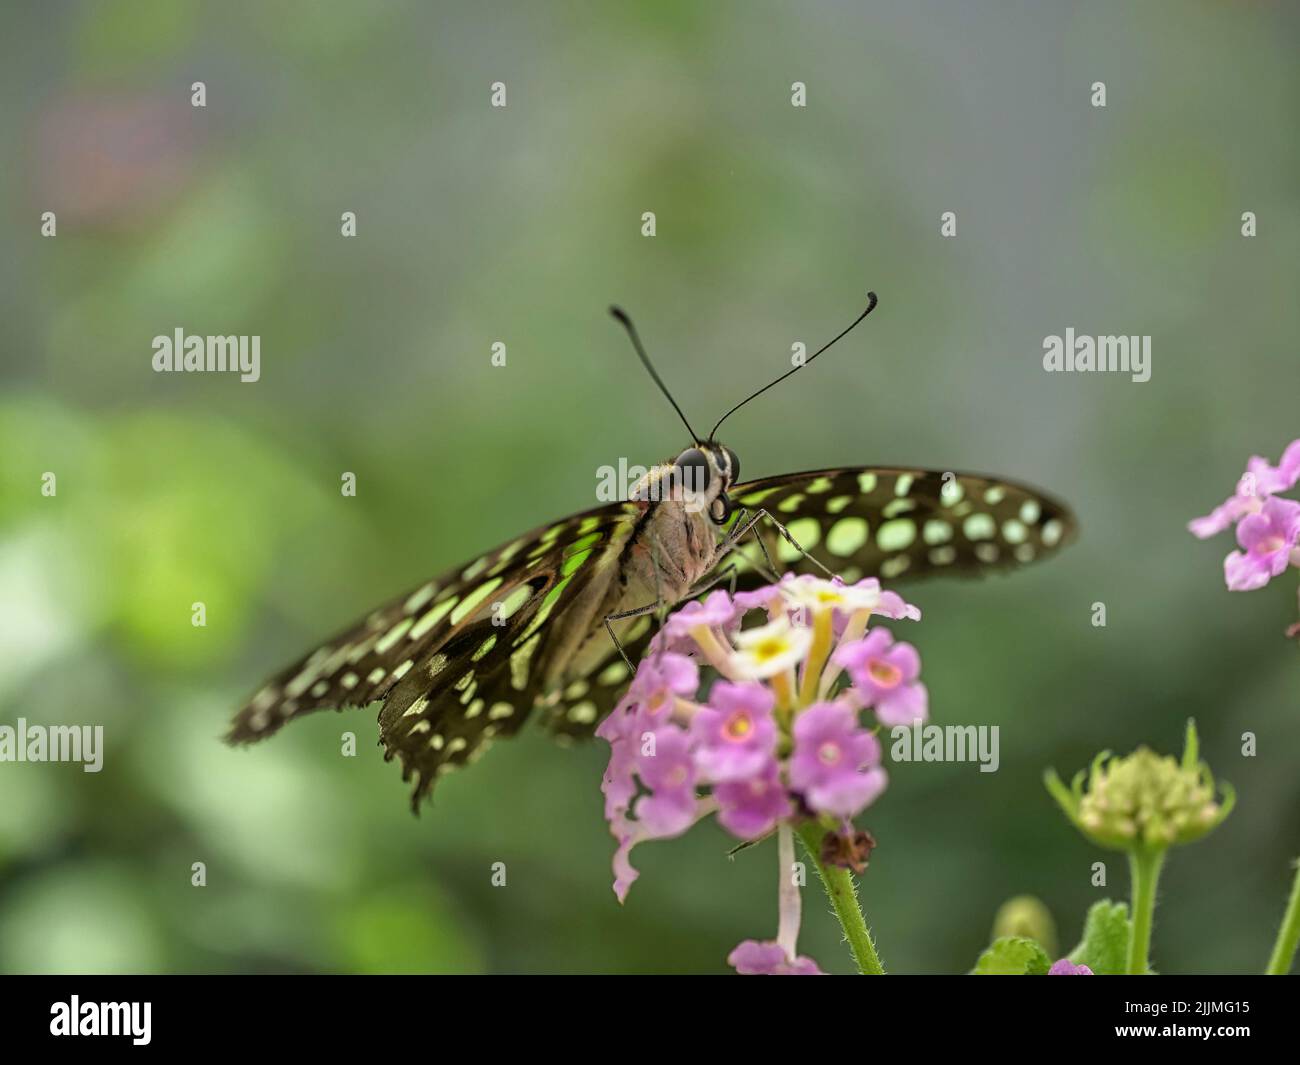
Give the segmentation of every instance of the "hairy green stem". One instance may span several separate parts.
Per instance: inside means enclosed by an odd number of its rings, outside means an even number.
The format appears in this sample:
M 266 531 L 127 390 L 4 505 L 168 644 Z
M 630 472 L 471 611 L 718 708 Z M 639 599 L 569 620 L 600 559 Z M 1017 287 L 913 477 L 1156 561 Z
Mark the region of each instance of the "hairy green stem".
M 818 872 L 861 974 L 866 975 L 884 975 L 884 970 L 875 949 L 871 934 L 858 901 L 852 876 L 848 870 L 823 864 L 820 856 L 821 844 L 825 831 L 815 822 L 807 822 L 799 827 L 798 834 Z
M 1137 847 L 1129 852 L 1131 880 L 1131 902 L 1132 930 L 1129 946 L 1126 969 L 1126 974 L 1145 975 L 1149 970 L 1149 952 L 1158 879 L 1165 856 L 1165 850 Z
M 1296 873 L 1288 905 L 1265 972 L 1266 975 L 1286 975 L 1292 967 L 1300 940 L 1300 859 L 1295 863 Z

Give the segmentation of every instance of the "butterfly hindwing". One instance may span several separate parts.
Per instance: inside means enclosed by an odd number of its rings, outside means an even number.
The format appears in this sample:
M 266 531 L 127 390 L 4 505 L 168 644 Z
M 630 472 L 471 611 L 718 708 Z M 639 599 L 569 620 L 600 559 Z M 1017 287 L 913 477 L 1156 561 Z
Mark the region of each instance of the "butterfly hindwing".
M 609 654 L 588 676 L 574 681 L 545 701 L 542 710 L 543 726 L 559 741 L 589 738 L 597 725 L 614 707 L 624 693 L 631 678 L 631 672 L 619 651 L 611 643 Z M 641 660 L 659 623 L 653 615 L 643 615 L 617 632 L 623 651 L 633 663 Z
M 807 553 L 849 582 L 872 576 L 887 580 L 946 574 L 976 575 L 1023 565 L 1053 553 L 1071 539 L 1077 530 L 1073 516 L 1063 504 L 1032 488 L 1002 479 L 973 474 L 884 467 L 821 470 L 739 484 L 732 492 L 733 501 L 752 512 L 761 507 L 785 527 Z M 770 556 L 779 569 L 794 568 L 802 557 L 767 521 L 757 525 Z

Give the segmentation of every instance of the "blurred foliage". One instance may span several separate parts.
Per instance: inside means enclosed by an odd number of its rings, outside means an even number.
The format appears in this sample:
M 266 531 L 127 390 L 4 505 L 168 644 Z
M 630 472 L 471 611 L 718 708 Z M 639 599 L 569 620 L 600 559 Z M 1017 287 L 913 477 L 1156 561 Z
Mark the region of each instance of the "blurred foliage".
M 230 713 L 268 672 L 393 592 L 547 519 L 591 505 L 597 466 L 658 460 L 682 444 L 680 429 L 604 314 L 611 300 L 627 306 L 690 415 L 702 422 L 787 366 L 791 343 L 833 336 L 875 287 L 882 308 L 850 343 L 728 424 L 748 476 L 870 461 L 995 471 L 1046 486 L 1078 509 L 1084 538 L 1059 560 L 1009 579 L 915 587 L 935 721 L 1001 725 L 1001 771 L 985 776 L 972 765 L 901 765 L 866 823 L 880 843 L 862 889 L 887 967 L 961 973 L 981 951 L 999 901 L 1025 891 L 1045 900 L 1071 942 L 1092 902 L 1127 890 L 1118 862 L 1102 890 L 1089 881 L 1097 851 L 1065 826 L 1038 783 L 1045 765 L 1084 765 L 1097 749 L 1174 744 L 1189 714 L 1202 723 L 1203 751 L 1241 797 L 1231 825 L 1166 869 L 1154 962 L 1162 972 L 1261 968 L 1300 839 L 1296 649 L 1279 636 L 1296 609 L 1287 588 L 1229 596 L 1219 574 L 1228 542 L 1197 543 L 1183 525 L 1225 497 L 1252 451 L 1275 457 L 1296 434 L 1298 18 L 1294 7 L 1213 2 L 1020 6 L 808 3 L 471 4 L 119 1 L 5 6 L 0 16 L 3 394 L 0 398 L 0 720 L 105 724 L 105 768 L 0 764 L 0 970 L 719 972 L 732 945 L 776 928 L 771 847 L 724 857 L 730 841 L 712 826 L 638 852 L 643 875 L 623 910 L 612 899 L 596 747 L 561 751 L 530 732 L 440 785 L 435 806 L 413 819 L 398 774 L 378 755 L 373 713 L 319 714 L 255 750 L 230 751 L 217 740 Z M 1040 341 L 1064 330 L 1154 335 L 1152 381 L 1043 374 Z M 262 380 L 151 372 L 151 337 L 176 329 L 262 336 Z M 811 897 L 802 949 L 833 970 L 848 968 L 834 924 Z M 488 108 L 489 84 L 507 81 L 509 108 Z M 1108 108 L 1088 106 L 1092 81 L 1108 81 Z M 938 237 L 943 210 L 958 212 L 958 238 Z M 1259 237 L 1239 236 L 1241 211 L 1258 212 Z M 809 107 L 789 106 L 793 80 L 808 82 Z M 359 237 L 339 236 L 342 211 L 357 211 Z M 44 210 L 58 213 L 58 237 L 38 235 Z M 358 734 L 358 757 L 339 757 L 344 730 Z M 189 107 L 194 80 L 207 83 L 207 109 Z M 339 495 L 342 472 L 358 474 L 358 497 Z M 644 210 L 659 217 L 654 240 L 638 235 Z M 496 339 L 508 343 L 507 368 L 489 366 Z M 1240 757 L 1242 732 L 1259 736 L 1258 756 Z M 207 628 L 190 626 L 192 602 L 207 603 Z M 1096 601 L 1108 604 L 1108 627 L 1089 624 Z

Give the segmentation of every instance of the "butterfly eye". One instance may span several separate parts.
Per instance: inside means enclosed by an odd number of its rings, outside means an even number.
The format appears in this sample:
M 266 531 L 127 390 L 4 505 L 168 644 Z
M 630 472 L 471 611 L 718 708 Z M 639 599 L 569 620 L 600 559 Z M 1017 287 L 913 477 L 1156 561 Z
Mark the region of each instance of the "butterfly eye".
M 691 448 L 683 452 L 676 460 L 674 474 L 676 483 L 688 493 L 705 493 L 709 486 L 711 473 L 708 461 L 703 452 L 697 448 Z
M 728 461 L 729 469 L 729 479 L 732 484 L 738 483 L 740 479 L 740 462 L 738 457 L 734 451 L 724 445 L 722 449 Z
M 710 505 L 710 516 L 712 521 L 719 526 L 726 524 L 733 512 L 733 506 L 728 496 L 724 493 L 720 493 Z

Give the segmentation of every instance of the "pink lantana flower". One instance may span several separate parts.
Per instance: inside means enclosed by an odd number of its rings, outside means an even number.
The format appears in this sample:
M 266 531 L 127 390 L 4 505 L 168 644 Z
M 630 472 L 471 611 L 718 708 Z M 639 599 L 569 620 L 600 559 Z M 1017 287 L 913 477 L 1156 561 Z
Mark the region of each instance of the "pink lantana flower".
M 713 686 L 708 703 L 696 712 L 691 722 L 692 733 L 697 742 L 695 760 L 702 774 L 714 783 L 744 780 L 756 775 L 772 761 L 777 742 L 777 728 L 773 715 L 775 698 L 771 690 L 756 682 L 736 683 L 720 681 Z
M 793 726 L 794 747 L 788 775 L 792 789 L 800 793 L 809 808 L 841 817 L 854 817 L 885 790 L 887 779 L 881 766 L 881 745 L 874 735 L 859 726 L 855 709 L 847 702 L 816 703 L 799 715 Z
M 689 735 L 684 729 L 669 725 L 648 737 L 636 764 L 637 775 L 650 791 L 637 800 L 634 809 L 636 820 L 651 837 L 668 838 L 682 833 L 693 824 L 697 816 L 698 801 L 695 787 L 697 774 L 691 752 Z
M 924 722 L 928 716 L 928 691 L 919 680 L 920 664 L 919 654 L 911 644 L 895 641 L 891 633 L 884 629 L 875 629 L 862 640 L 838 649 L 833 662 L 847 669 L 854 682 L 853 691 L 866 707 L 873 708 L 880 723 L 890 727 Z
M 790 957 L 782 947 L 774 941 L 744 940 L 728 955 L 727 962 L 741 975 L 826 975 L 813 960 L 805 956 Z
M 1225 580 L 1230 590 L 1252 590 L 1264 586 L 1273 577 L 1280 575 L 1292 561 L 1292 553 L 1300 540 L 1300 503 L 1270 496 L 1259 512 L 1248 515 L 1239 522 L 1236 532 L 1238 543 L 1243 550 L 1230 553 L 1224 561 Z
M 1202 539 L 1234 526 L 1240 550 L 1228 553 L 1223 566 L 1225 582 L 1230 591 L 1246 591 L 1260 588 L 1292 566 L 1300 568 L 1300 503 L 1279 497 L 1278 493 L 1292 490 L 1300 481 L 1300 438 L 1288 444 L 1276 467 L 1260 456 L 1252 456 L 1234 494 L 1212 512 L 1189 523 L 1190 532 Z M 1287 637 L 1300 637 L 1300 622 L 1287 628 Z
M 816 973 L 817 965 L 795 951 L 799 890 L 788 886 L 794 828 L 813 820 L 832 833 L 854 833 L 850 819 L 874 802 L 888 786 L 880 745 L 870 727 L 925 719 L 926 690 L 919 680 L 920 659 L 913 647 L 870 625 L 873 616 L 919 619 L 921 612 L 871 579 L 850 585 L 834 580 L 788 576 L 764 589 L 734 596 L 716 590 L 702 603 L 690 603 L 669 617 L 641 663 L 627 693 L 596 733 L 610 744 L 610 757 L 602 785 L 610 830 L 619 843 L 614 857 L 615 893 L 622 902 L 637 874 L 630 861 L 631 850 L 642 841 L 678 836 L 711 813 L 731 835 L 751 843 L 775 832 L 782 854 L 789 852 L 781 882 L 781 930 L 776 942 L 745 941 L 731 953 L 732 965 L 742 973 Z
M 780 767 L 775 758 L 769 758 L 762 768 L 743 778 L 718 784 L 712 792 L 718 804 L 718 821 L 728 832 L 742 839 L 758 839 L 770 833 L 780 821 L 794 813 L 794 806 L 781 779 Z
M 739 616 L 741 612 L 725 591 L 713 591 L 702 601 L 689 601 L 667 619 L 663 630 L 670 640 L 687 637 L 700 626 L 708 628 L 730 626 Z
M 1234 494 L 1207 515 L 1190 521 L 1188 528 L 1196 537 L 1204 539 L 1226 530 L 1248 515 L 1259 512 L 1269 497 L 1292 489 L 1300 480 L 1300 438 L 1287 446 L 1278 465 L 1273 466 L 1260 456 L 1252 456 L 1248 461 L 1246 471 L 1239 480 Z

